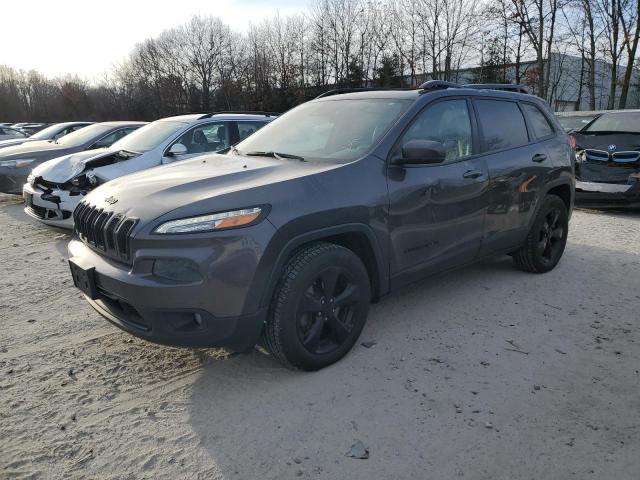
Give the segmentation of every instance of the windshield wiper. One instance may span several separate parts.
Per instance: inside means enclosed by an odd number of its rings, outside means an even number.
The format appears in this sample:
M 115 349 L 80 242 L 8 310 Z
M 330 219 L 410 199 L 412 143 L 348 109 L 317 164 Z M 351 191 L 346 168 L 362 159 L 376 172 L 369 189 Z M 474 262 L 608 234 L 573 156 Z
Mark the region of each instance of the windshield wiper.
M 289 159 L 293 159 L 302 161 L 306 161 L 303 157 L 296 155 L 278 152 L 272 151 L 255 151 L 251 152 L 247 152 L 242 155 L 249 156 L 257 156 L 272 157 L 277 159 L 281 159 L 285 158 Z

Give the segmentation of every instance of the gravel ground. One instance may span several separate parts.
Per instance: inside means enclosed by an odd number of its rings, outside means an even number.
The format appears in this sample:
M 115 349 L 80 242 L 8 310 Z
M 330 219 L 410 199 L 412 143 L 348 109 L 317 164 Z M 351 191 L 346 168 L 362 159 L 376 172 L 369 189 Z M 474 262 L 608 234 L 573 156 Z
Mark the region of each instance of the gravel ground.
M 340 363 L 316 373 L 291 372 L 260 351 L 238 356 L 219 350 L 182 350 L 151 345 L 121 332 L 94 313 L 73 287 L 65 260 L 68 234 L 30 222 L 11 197 L 0 197 L 0 249 L 3 274 L 0 280 L 0 472 L 1 478 L 125 478 L 280 479 L 284 478 L 351 479 L 593 479 L 640 479 L 640 251 L 640 214 L 575 211 L 566 253 L 557 270 L 541 276 L 516 271 L 505 257 L 422 282 L 386 298 L 372 308 L 361 341 L 378 342 L 368 348 L 360 344 Z M 345 455 L 358 440 L 369 450 L 369 459 L 354 459 Z

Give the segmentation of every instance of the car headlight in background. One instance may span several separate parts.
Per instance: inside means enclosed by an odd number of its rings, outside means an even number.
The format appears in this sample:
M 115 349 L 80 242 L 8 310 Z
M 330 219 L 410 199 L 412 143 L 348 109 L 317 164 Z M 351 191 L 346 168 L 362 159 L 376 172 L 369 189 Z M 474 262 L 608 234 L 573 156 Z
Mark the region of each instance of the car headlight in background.
M 34 185 L 35 181 L 35 175 L 32 173 L 30 173 L 27 178 L 27 183 L 32 186 Z
M 262 212 L 262 208 L 257 207 L 244 209 L 225 212 L 181 219 L 165 222 L 155 229 L 153 233 L 162 234 L 196 233 L 227 229 L 241 226 L 249 224 L 256 220 Z
M 0 161 L 0 167 L 18 168 L 22 168 L 27 166 L 31 164 L 36 160 L 34 159 L 20 159 L 16 160 L 10 160 Z

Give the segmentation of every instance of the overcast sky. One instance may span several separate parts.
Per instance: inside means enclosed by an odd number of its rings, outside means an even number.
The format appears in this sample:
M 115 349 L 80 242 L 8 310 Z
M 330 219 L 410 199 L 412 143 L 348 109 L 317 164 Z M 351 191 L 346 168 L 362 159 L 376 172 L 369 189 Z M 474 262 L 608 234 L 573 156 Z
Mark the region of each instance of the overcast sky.
M 98 79 L 126 57 L 135 44 L 166 29 L 187 22 L 193 15 L 200 14 L 218 16 L 235 30 L 246 31 L 250 23 L 258 24 L 264 18 L 273 16 L 278 12 L 283 16 L 305 10 L 309 0 L 104 0 L 44 0 L 12 1 L 2 0 L 0 11 L 0 63 L 22 69 L 35 69 L 48 76 L 53 76 L 75 73 L 88 79 Z

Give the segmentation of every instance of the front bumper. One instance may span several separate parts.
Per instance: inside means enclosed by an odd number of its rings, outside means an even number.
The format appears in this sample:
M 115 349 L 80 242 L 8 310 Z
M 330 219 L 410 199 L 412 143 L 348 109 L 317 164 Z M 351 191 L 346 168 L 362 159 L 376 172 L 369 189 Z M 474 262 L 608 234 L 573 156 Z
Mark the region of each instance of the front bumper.
M 580 181 L 576 180 L 576 202 L 578 206 L 601 208 L 640 208 L 640 181 L 633 184 L 621 184 Z
M 57 203 L 43 199 L 44 191 L 27 183 L 23 187 L 22 191 L 25 202 L 25 213 L 30 216 L 48 225 L 69 229 L 73 229 L 73 212 L 82 198 L 81 196 L 70 196 L 68 192 L 59 190 L 52 191 L 50 195 L 56 196 L 60 199 L 60 203 Z
M 225 309 L 233 308 L 233 294 L 223 284 L 229 278 L 221 273 L 220 278 L 203 277 L 202 281 L 190 283 L 180 283 L 170 282 L 157 277 L 142 265 L 150 259 L 138 259 L 130 266 L 105 258 L 80 241 L 74 238 L 69 245 L 69 258 L 76 263 L 93 267 L 96 294 L 94 300 L 84 295 L 95 310 L 116 326 L 136 336 L 155 343 L 172 346 L 193 347 L 229 347 L 237 351 L 246 351 L 252 348 L 258 341 L 266 314 L 266 308 L 247 313 L 238 308 L 236 315 L 225 315 Z M 208 259 L 205 263 L 215 267 Z M 231 285 L 231 289 L 237 290 L 236 286 Z
M 23 185 L 26 181 L 27 177 L 31 171 L 32 166 L 20 168 L 0 167 L 0 193 L 14 194 L 21 195 Z

